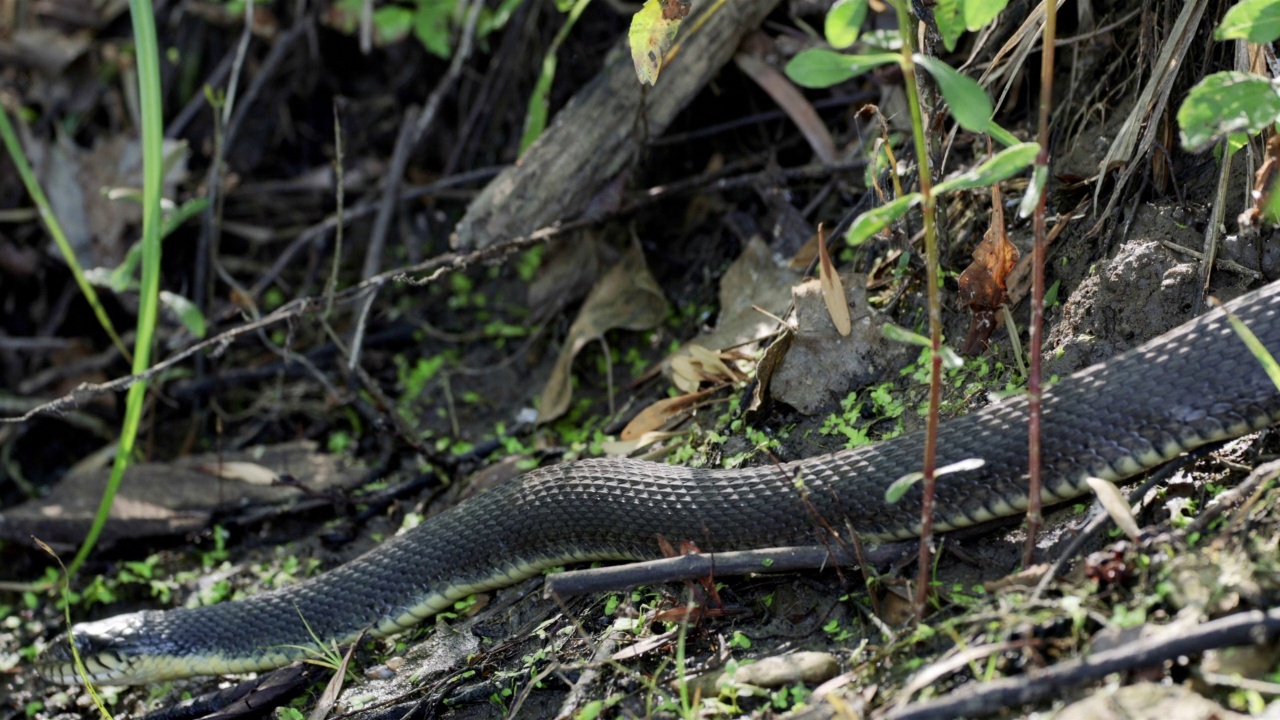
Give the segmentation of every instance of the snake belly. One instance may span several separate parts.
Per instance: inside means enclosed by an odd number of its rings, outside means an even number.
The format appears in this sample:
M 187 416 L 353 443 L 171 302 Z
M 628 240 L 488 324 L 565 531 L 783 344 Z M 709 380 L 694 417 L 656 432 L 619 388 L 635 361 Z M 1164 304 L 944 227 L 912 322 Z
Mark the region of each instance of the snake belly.
M 72 634 L 92 680 L 102 684 L 138 684 L 181 677 L 269 670 L 306 656 L 316 643 L 351 642 L 364 631 L 381 637 L 406 630 L 469 594 L 508 585 L 558 565 L 582 561 L 650 559 L 660 554 L 654 537 L 693 541 L 705 552 L 818 544 L 828 529 L 852 527 L 868 542 L 909 538 L 917 534 L 921 499 L 918 484 L 894 505 L 883 501 L 886 486 L 923 463 L 923 435 L 917 433 L 854 449 L 782 464 L 740 469 L 687 468 L 630 459 L 591 459 L 534 470 L 453 508 L 336 569 L 301 583 L 238 601 L 189 609 L 139 612 L 74 626 Z M 1117 481 L 1154 467 L 1194 447 L 1248 433 L 1280 421 L 1280 392 L 1219 308 L 1108 362 L 1077 372 L 1044 392 L 1042 455 L 1045 504 L 1085 495 L 1089 475 Z M 939 433 L 938 466 L 978 457 L 985 461 L 979 468 L 938 478 L 935 528 L 942 532 L 1017 513 L 1027 507 L 1027 402 L 1018 397 L 942 424 Z M 1280 285 L 1277 281 L 1227 305 L 1274 356 L 1280 356 Z M 66 641 L 55 644 L 38 662 L 42 674 L 55 681 L 76 682 Z

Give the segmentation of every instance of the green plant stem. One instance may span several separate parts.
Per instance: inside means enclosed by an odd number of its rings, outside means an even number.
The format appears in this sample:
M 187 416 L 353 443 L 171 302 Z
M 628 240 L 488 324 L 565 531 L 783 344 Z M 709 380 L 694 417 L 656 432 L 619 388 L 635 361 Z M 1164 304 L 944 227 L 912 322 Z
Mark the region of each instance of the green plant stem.
M 928 594 L 931 564 L 932 534 L 936 479 L 935 474 L 937 440 L 940 406 L 942 361 L 941 348 L 941 312 L 939 278 L 939 257 L 935 216 L 935 199 L 932 192 L 931 168 L 924 130 L 914 63 L 912 56 L 910 23 L 904 0 L 897 0 L 893 3 L 897 13 L 902 43 L 902 57 L 901 64 L 912 123 L 912 132 L 917 158 L 919 183 L 922 200 L 925 234 L 926 260 L 926 282 L 928 298 L 931 354 L 929 402 L 922 473 L 922 498 L 917 587 L 914 608 L 917 623 L 923 618 Z
M 1028 489 L 1027 534 L 1023 554 L 1023 567 L 1029 567 L 1032 563 L 1038 531 L 1042 523 L 1041 472 L 1041 448 L 1040 444 L 1042 380 L 1041 359 L 1045 281 L 1044 272 L 1045 260 L 1047 188 L 1040 186 L 1033 222 L 1034 234 L 1032 263 L 1032 287 L 1028 387 Z M 1035 175 L 1047 177 L 1049 157 L 1049 125 L 1052 103 L 1052 87 L 1056 33 L 1056 2 L 1047 2 L 1042 44 L 1041 86 L 1038 125 L 1038 140 L 1040 147 L 1036 160 Z
M 26 189 L 36 206 L 46 228 L 58 247 L 80 290 L 92 308 L 97 319 L 115 346 L 127 360 L 131 358 L 130 353 L 118 335 L 93 287 L 89 284 L 64 232 L 26 157 L 10 122 L 6 111 L 0 106 L 0 135 Z
M 141 145 L 143 160 L 142 241 L 142 268 L 136 336 L 132 367 L 133 374 L 138 375 L 148 370 L 158 313 L 161 217 L 160 210 L 163 156 L 162 148 L 163 124 L 159 72 L 159 52 L 154 21 L 154 11 L 150 0 L 130 0 L 130 11 L 134 30 L 141 113 Z M 126 467 L 132 459 L 148 383 L 143 379 L 129 387 L 120 439 L 109 482 L 86 538 L 68 569 L 68 575 L 74 575 L 90 554 L 105 524 Z

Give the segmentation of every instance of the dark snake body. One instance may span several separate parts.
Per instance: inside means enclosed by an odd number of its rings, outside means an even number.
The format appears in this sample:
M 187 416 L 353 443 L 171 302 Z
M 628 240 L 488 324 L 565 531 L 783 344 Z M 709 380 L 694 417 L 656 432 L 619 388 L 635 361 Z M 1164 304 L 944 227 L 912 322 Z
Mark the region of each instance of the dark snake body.
M 131 684 L 195 675 L 261 671 L 303 656 L 314 640 L 348 642 L 367 629 L 379 636 L 401 632 L 473 592 L 504 586 L 555 566 L 577 561 L 645 559 L 659 555 L 654 536 L 695 542 L 704 552 L 814 544 L 823 540 L 824 526 L 843 531 L 847 523 L 868 540 L 904 539 L 918 534 L 920 498 L 918 484 L 897 505 L 884 502 L 886 486 L 922 465 L 923 435 L 910 434 L 876 444 L 784 464 L 742 469 L 695 469 L 627 459 L 592 459 L 535 470 L 432 518 L 415 529 L 334 570 L 299 584 L 235 602 L 190 609 L 140 612 L 76 626 L 73 634 L 95 680 L 105 684 Z M 1115 481 L 1150 469 L 1193 447 L 1258 430 L 1280 419 L 1280 393 L 1219 309 L 1192 321 L 1128 353 L 1070 376 L 1045 392 L 1042 449 L 1046 504 L 1086 494 L 1089 475 Z M 938 478 L 936 528 L 949 530 L 1020 512 L 1027 506 L 1027 402 L 1019 397 L 942 424 L 938 445 L 938 466 L 978 457 L 986 462 L 979 468 Z M 1228 305 L 1274 356 L 1280 356 L 1280 283 L 1273 283 Z M 43 660 L 43 673 L 56 680 L 75 681 L 64 643 Z

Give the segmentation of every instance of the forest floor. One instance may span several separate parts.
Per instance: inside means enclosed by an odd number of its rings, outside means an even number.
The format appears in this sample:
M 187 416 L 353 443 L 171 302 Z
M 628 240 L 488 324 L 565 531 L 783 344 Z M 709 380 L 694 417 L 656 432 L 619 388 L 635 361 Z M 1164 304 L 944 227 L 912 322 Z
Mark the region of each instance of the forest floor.
M 93 559 L 74 581 L 69 613 L 76 623 L 136 610 L 236 599 L 321 573 L 487 488 L 539 465 L 621 454 L 685 465 L 732 467 L 796 460 L 924 428 L 928 355 L 881 336 L 884 322 L 927 334 L 923 240 L 918 212 L 854 249 L 841 240 L 851 220 L 892 186 L 876 159 L 881 138 L 894 148 L 906 183 L 914 177 L 901 73 L 884 69 L 803 95 L 838 152 L 821 159 L 750 68 L 782 68 L 822 24 L 822 3 L 743 0 L 735 11 L 757 15 L 708 68 L 668 80 L 694 85 L 668 123 L 556 120 L 609 74 L 635 8 L 619 2 L 589 4 L 559 49 L 544 150 L 516 160 L 539 70 L 566 16 L 543 0 L 507 1 L 482 13 L 471 54 L 452 69 L 470 2 L 437 17 L 415 4 L 416 31 L 380 12 L 370 47 L 361 48 L 359 2 L 257 5 L 247 26 L 241 3 L 160 2 L 169 198 L 180 206 L 213 196 L 165 239 L 161 288 L 199 308 L 204 339 L 173 310 L 162 316 L 156 360 L 171 363 L 152 379 L 140 449 Z M 539 579 L 469 599 L 419 633 L 364 643 L 332 717 L 909 717 L 956 717 L 957 710 L 913 705 L 967 691 L 966 715 L 1215 719 L 1278 712 L 1280 650 L 1275 643 L 1154 660 L 1144 650 L 1219 617 L 1280 606 L 1280 492 L 1268 462 L 1280 448 L 1269 430 L 1191 462 L 1141 500 L 1139 541 L 1104 532 L 1080 550 L 1070 545 L 1093 515 L 1086 500 L 1051 511 L 1032 567 L 1022 567 L 1022 519 L 943 540 L 929 615 L 910 623 L 913 543 L 872 577 L 853 569 L 714 579 L 725 608 L 688 624 L 674 620 L 690 593 L 678 582 L 549 601 Z M 1049 209 L 1046 375 L 1063 377 L 1162 334 L 1206 308 L 1199 251 L 1216 216 L 1227 226 L 1208 288 L 1225 301 L 1280 276 L 1280 246 L 1273 231 L 1237 228 L 1261 149 L 1237 153 L 1231 165 L 1181 149 L 1172 119 L 1188 88 L 1209 72 L 1234 66 L 1231 45 L 1211 42 L 1214 9 L 1199 20 L 1164 101 L 1138 105 L 1184 4 L 1162 1 L 1137 10 L 1122 2 L 1067 3 L 1060 14 Z M 32 536 L 69 558 L 81 542 L 104 488 L 123 412 L 122 388 L 75 390 L 129 376 L 129 364 L 98 325 L 6 156 L 0 158 L 0 413 L 16 417 L 67 396 L 71 402 L 0 431 L 0 720 L 91 715 L 85 690 L 48 684 L 31 670 L 34 656 L 66 628 L 52 564 Z M 141 219 L 126 190 L 140 184 L 133 51 L 127 5 L 56 0 L 0 15 L 0 98 L 83 267 L 92 269 L 117 328 L 137 321 L 137 281 L 127 262 Z M 1032 139 L 1039 88 L 1037 33 L 1019 30 L 1032 5 L 1017 0 L 990 26 L 942 57 L 984 83 L 1003 127 Z M 1011 325 L 944 378 L 944 421 L 1025 389 L 1029 280 L 1013 275 Z M 971 324 L 956 283 L 991 224 L 992 193 L 985 187 L 949 196 L 941 214 L 944 336 L 957 348 Z M 106 691 L 111 712 L 134 717 L 232 683 L 209 678 Z M 860 331 L 844 343 L 828 324 L 814 269 L 820 236 L 829 242 Z M 936 178 L 965 170 L 986 157 L 987 139 L 951 127 L 939 110 L 930 131 Z M 1003 184 L 1008 239 L 1029 257 L 1032 226 L 1013 211 L 1028 182 L 1018 177 Z M 1113 651 L 1122 659 L 1105 677 L 1060 680 L 1047 670 Z M 716 678 L 779 657 L 806 658 L 769 680 Z M 562 177 L 574 143 L 607 131 L 612 147 L 585 145 L 585 168 Z M 313 707 L 324 682 L 295 670 L 296 709 Z M 1157 129 L 1118 161 L 1112 149 L 1127 127 Z M 768 359 L 781 317 L 798 328 L 789 348 Z M 1213 498 L 1251 477 L 1256 491 L 1237 506 Z M 210 108 L 207 86 L 223 99 L 231 76 L 240 90 L 226 114 Z M 645 111 L 671 101 L 656 88 L 636 94 Z M 1064 572 L 1037 589 L 1051 562 L 1068 553 Z M 429 124 L 416 133 L 433 93 L 441 99 Z M 1005 678 L 1016 690 L 982 695 Z

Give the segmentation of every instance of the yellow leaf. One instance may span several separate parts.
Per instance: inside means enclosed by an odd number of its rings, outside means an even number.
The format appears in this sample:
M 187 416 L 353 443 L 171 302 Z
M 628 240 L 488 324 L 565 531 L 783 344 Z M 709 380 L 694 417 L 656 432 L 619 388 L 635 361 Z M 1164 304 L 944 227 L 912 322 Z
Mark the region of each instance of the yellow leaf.
M 642 8 L 633 16 L 628 37 L 633 61 L 638 77 L 642 84 L 654 85 L 662 68 L 664 56 L 673 44 L 682 20 L 688 10 L 688 3 L 680 0 L 647 0 Z

